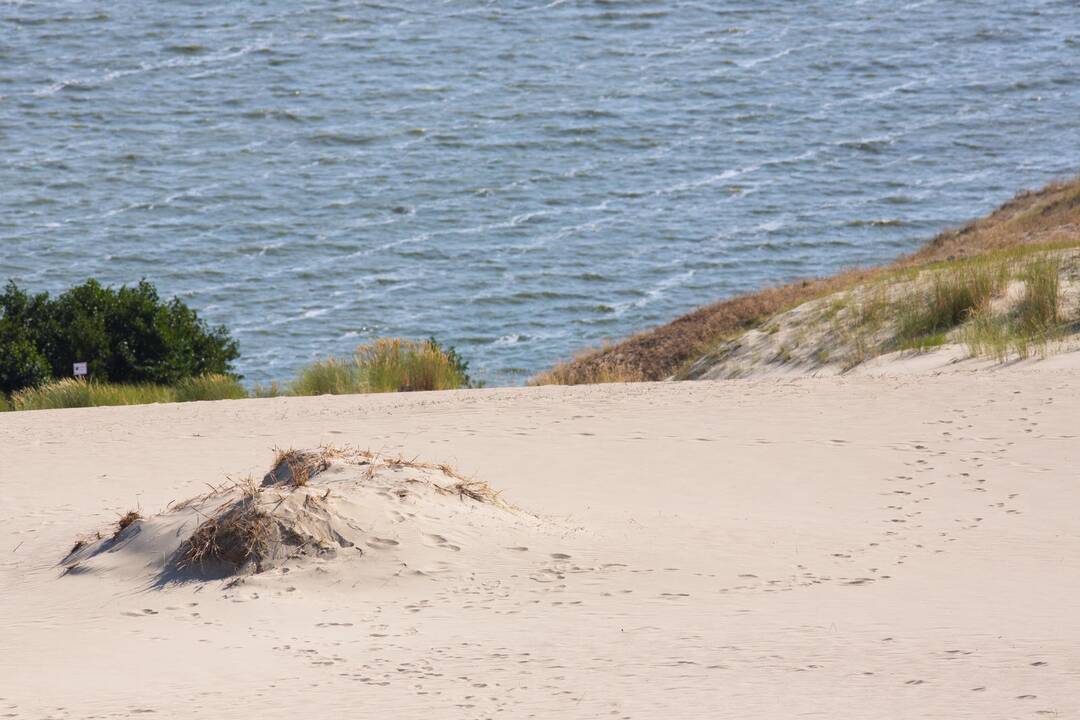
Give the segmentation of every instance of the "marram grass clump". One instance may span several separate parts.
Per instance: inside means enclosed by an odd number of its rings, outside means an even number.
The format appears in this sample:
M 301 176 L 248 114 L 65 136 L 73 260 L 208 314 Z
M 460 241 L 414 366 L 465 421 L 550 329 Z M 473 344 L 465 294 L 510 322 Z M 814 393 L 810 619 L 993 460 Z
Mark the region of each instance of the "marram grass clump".
M 972 260 L 961 261 L 933 272 L 925 287 L 914 290 L 898 300 L 895 305 L 897 324 L 895 341 L 898 349 L 922 349 L 943 343 L 943 333 L 962 324 L 1003 290 L 1008 281 L 1009 273 L 1005 262 L 991 258 L 977 258 Z
M 434 338 L 419 342 L 388 337 L 357 348 L 352 357 L 347 359 L 331 358 L 317 362 L 303 369 L 289 388 L 289 395 L 306 395 L 369 393 L 422 391 L 456 389 L 475 386 L 468 374 L 468 364 L 453 347 L 443 348 Z
M 963 328 L 962 339 L 973 356 L 991 357 L 1002 363 L 1011 357 L 1026 358 L 1035 354 L 1045 355 L 1050 342 L 1066 332 L 1060 308 L 1060 276 L 1062 265 L 1060 257 L 1046 256 L 1030 260 L 1016 275 L 1023 284 L 1022 294 L 1013 307 L 1003 312 L 996 312 L 988 305 L 979 310 Z

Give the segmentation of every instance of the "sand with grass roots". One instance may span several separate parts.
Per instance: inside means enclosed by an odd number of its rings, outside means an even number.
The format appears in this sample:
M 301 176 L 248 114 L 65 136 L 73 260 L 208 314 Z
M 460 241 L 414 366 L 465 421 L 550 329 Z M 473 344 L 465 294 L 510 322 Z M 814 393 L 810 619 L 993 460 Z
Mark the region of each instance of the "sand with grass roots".
M 1080 589 L 1079 373 L 1074 354 L 996 371 L 729 381 L 255 400 L 0 414 L 0 715 L 15 718 L 153 717 L 634 718 L 1024 718 L 1080 716 L 1080 626 L 1074 621 Z M 277 525 L 258 556 L 214 570 L 210 553 L 196 575 L 173 565 L 200 527 L 253 495 Z M 275 448 L 299 449 L 277 473 Z M 461 491 L 458 482 L 476 482 L 479 499 Z M 119 531 L 118 521 L 131 510 L 140 515 Z M 327 444 L 343 453 L 323 458 Z

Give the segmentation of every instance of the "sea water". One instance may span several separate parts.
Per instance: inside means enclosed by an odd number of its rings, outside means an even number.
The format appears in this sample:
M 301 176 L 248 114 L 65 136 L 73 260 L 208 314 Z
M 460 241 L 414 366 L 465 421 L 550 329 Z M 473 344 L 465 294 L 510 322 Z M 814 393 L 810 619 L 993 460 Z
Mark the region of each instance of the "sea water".
M 58 291 L 92 276 L 112 285 L 147 279 L 232 330 L 244 353 L 238 368 L 250 382 L 287 379 L 303 364 L 379 336 L 436 337 L 457 347 L 489 383 L 513 383 L 581 349 L 667 321 L 696 306 L 768 284 L 889 259 L 1029 188 L 1077 170 L 1080 146 L 1080 8 L 1070 0 L 924 2 L 806 0 L 619 2 L 382 2 L 247 0 L 152 3 L 130 0 L 0 2 L 0 277 L 34 290 Z

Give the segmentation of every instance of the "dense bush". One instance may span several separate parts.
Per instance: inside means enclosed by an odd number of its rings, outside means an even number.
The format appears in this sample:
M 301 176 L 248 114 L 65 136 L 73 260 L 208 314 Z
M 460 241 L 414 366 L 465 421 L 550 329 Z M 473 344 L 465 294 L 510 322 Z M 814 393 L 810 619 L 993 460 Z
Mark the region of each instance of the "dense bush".
M 51 380 L 72 376 L 73 362 L 86 362 L 92 379 L 114 383 L 148 383 L 172 385 L 184 379 L 209 374 L 231 374 L 232 363 L 239 355 L 237 344 L 222 326 L 211 328 L 180 300 L 161 301 L 154 286 L 144 280 L 134 287 L 106 288 L 91 280 L 52 299 L 47 293 L 30 295 L 10 281 L 0 296 L 0 392 L 10 393 Z

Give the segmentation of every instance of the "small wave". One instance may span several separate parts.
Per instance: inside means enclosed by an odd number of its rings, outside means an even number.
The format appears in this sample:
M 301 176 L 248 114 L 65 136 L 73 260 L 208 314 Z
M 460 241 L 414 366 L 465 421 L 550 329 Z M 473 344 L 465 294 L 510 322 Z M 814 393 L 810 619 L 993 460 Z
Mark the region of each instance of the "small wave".
M 365 146 L 376 142 L 384 137 L 377 135 L 368 135 L 352 133 L 336 132 L 319 132 L 309 137 L 307 140 L 313 144 L 326 145 Z
M 844 224 L 849 227 L 882 226 L 901 226 L 906 224 L 903 220 L 892 218 L 887 219 L 875 219 L 865 220 L 857 219 L 849 221 Z
M 168 45 L 165 47 L 165 51 L 177 54 L 186 55 L 199 55 L 208 52 L 208 48 L 202 44 L 180 44 Z

